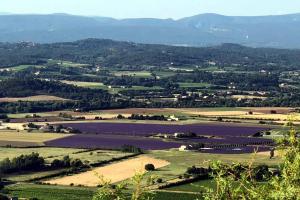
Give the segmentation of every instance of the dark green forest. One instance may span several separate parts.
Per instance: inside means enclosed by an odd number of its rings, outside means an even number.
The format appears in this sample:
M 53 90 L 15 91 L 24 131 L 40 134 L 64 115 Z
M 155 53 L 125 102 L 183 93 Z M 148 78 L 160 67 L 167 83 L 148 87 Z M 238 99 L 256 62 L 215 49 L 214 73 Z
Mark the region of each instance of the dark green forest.
M 141 44 L 124 42 L 117 42 L 110 40 L 88 39 L 75 42 L 47 44 L 21 43 L 14 44 L 4 43 L 0 43 L 0 60 L 1 66 L 14 66 L 24 64 L 33 64 L 37 65 L 45 63 L 47 59 L 53 59 L 66 60 L 79 63 L 84 63 L 94 65 L 98 64 L 105 67 L 116 67 L 123 68 L 140 69 L 144 67 L 154 66 L 165 67 L 171 64 L 175 66 L 194 65 L 204 65 L 209 61 L 214 61 L 220 67 L 234 64 L 240 66 L 242 70 L 246 70 L 269 69 L 273 70 L 292 69 L 299 67 L 300 57 L 300 50 L 292 50 L 244 47 L 236 44 L 225 44 L 220 46 L 199 48 Z

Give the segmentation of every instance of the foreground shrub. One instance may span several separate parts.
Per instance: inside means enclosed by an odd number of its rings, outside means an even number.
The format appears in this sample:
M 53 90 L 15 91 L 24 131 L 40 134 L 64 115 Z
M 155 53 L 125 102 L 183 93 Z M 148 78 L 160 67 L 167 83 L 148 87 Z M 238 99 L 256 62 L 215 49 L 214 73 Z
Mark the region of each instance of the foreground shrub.
M 123 183 L 115 185 L 112 185 L 110 181 L 105 180 L 103 176 L 99 176 L 101 188 L 99 188 L 95 195 L 94 195 L 92 200 L 129 200 L 127 199 L 136 200 L 150 200 L 154 198 L 152 198 L 152 194 L 147 188 L 153 183 L 153 179 L 152 177 L 146 178 L 145 174 L 143 173 L 137 173 L 133 178 L 132 176 L 130 183 L 128 183 L 132 185 L 132 193 L 129 198 L 129 196 L 126 190 L 128 185 Z
M 238 179 L 234 173 L 229 173 L 221 162 L 212 162 L 211 167 L 215 173 L 213 175 L 216 182 L 216 190 L 211 189 L 207 189 L 204 195 L 204 200 L 217 200 L 221 199 L 236 200 L 244 199 L 245 200 L 278 200 L 285 199 L 289 200 L 292 199 L 296 200 L 300 199 L 300 138 L 297 138 L 295 129 L 292 125 L 288 134 L 279 143 L 283 153 L 283 162 L 280 167 L 280 176 L 267 177 L 270 175 L 267 166 L 252 167 L 255 160 L 255 156 L 244 171 L 240 173 Z M 257 182 L 262 180 L 267 180 L 264 184 L 260 184 Z

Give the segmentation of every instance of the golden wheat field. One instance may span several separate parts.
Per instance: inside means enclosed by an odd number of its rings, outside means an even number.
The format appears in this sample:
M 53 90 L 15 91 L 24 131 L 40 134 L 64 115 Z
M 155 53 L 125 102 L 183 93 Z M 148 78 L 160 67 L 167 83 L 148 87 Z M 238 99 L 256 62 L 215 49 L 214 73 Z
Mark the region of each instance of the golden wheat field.
M 104 179 L 112 182 L 113 183 L 119 182 L 130 178 L 134 176 L 138 172 L 145 172 L 144 167 L 145 165 L 150 163 L 154 165 L 156 169 L 164 167 L 170 164 L 170 163 L 164 160 L 158 159 L 153 158 L 148 156 L 139 156 L 139 157 L 123 161 L 113 164 L 108 165 L 103 167 L 99 167 L 89 171 L 83 173 L 70 176 L 66 176 L 61 178 L 46 181 L 46 183 L 53 184 L 64 185 L 68 185 L 72 184 L 77 185 L 81 185 L 93 187 L 100 184 L 100 180 L 99 176 L 103 176 Z
M 66 134 L 48 133 L 29 133 L 25 131 L 16 132 L 16 131 L 1 130 L 0 133 L 0 141 L 8 141 L 23 142 L 42 143 L 51 140 L 53 140 L 61 138 L 68 136 L 70 136 L 70 134 Z

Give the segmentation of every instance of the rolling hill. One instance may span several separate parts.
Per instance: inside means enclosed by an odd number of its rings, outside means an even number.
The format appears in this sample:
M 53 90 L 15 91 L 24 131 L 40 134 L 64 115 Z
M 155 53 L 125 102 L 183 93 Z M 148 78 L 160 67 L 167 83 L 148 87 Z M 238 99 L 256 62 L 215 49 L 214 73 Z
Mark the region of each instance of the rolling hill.
M 0 68 L 10 67 L 20 65 L 37 65 L 45 63 L 48 59 L 65 60 L 77 63 L 81 63 L 93 65 L 99 65 L 105 67 L 113 67 L 130 69 L 134 68 L 140 70 L 146 67 L 156 66 L 160 67 L 181 66 L 201 66 L 206 65 L 211 61 L 215 62 L 217 66 L 236 66 L 250 68 L 247 70 L 267 69 L 271 70 L 292 68 L 297 68 L 300 61 L 300 50 L 275 49 L 269 48 L 254 48 L 228 43 L 217 46 L 196 48 L 194 47 L 184 47 L 136 43 L 128 42 L 123 42 L 99 39 L 87 39 L 73 42 L 68 42 L 49 44 L 23 43 L 8 44 L 6 43 L 0 43 Z
M 175 45 L 182 46 L 207 46 L 216 45 L 224 43 L 235 43 L 255 47 L 295 48 L 300 48 L 300 43 L 298 37 L 300 30 L 300 14 L 281 15 L 275 16 L 241 17 L 227 16 L 212 14 L 203 14 L 178 20 L 168 19 L 127 19 L 119 20 L 111 18 L 101 17 L 87 17 L 62 14 L 40 15 L 20 15 L 6 14 L 0 16 L 0 42 L 12 42 L 29 41 L 43 43 L 61 42 L 72 41 L 89 38 L 94 38 L 109 39 L 142 43 Z

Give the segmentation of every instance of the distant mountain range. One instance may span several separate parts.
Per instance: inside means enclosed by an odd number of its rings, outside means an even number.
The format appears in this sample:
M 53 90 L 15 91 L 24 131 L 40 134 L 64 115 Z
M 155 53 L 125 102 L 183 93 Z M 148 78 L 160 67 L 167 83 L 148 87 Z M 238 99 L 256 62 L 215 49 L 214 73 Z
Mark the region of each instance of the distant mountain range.
M 203 14 L 178 20 L 168 19 L 152 19 L 148 18 L 119 20 L 111 18 L 99 17 L 87 17 L 62 14 L 40 15 L 15 15 L 2 13 L 0 16 L 0 42 L 12 42 L 29 41 L 43 43 L 62 42 L 73 41 L 88 38 L 98 38 L 154 44 L 163 44 L 183 46 L 207 46 L 218 45 L 222 43 L 234 43 L 254 47 L 296 48 L 300 48 L 300 42 L 299 38 L 300 32 L 300 14 L 296 14 L 272 16 L 242 17 L 236 17 L 213 14 Z

